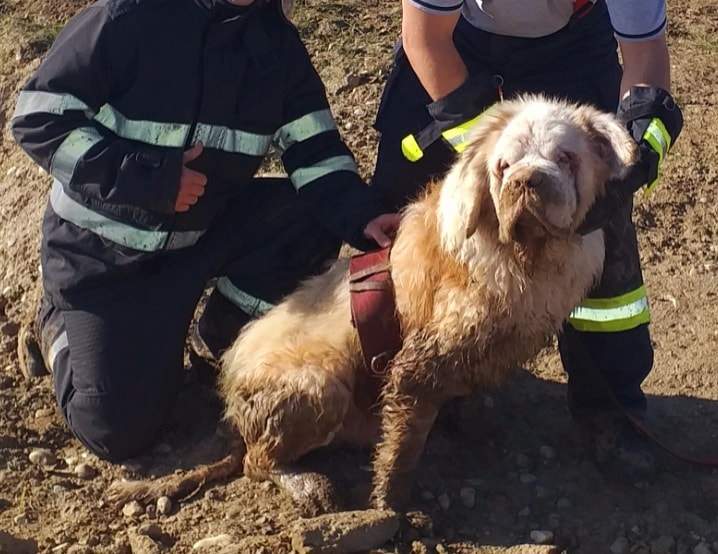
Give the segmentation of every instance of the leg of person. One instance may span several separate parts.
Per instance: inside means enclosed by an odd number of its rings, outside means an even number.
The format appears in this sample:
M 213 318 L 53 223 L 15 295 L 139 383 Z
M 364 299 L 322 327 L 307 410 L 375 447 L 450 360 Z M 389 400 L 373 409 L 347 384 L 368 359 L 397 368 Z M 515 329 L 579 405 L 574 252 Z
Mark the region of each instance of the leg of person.
M 202 242 L 189 253 L 172 253 L 163 260 L 150 261 L 131 275 L 124 275 L 119 283 L 106 287 L 106 293 L 83 305 L 64 310 L 47 304 L 43 309 L 41 344 L 46 364 L 52 373 L 57 402 L 72 432 L 91 451 L 102 458 L 115 462 L 137 455 L 150 446 L 167 420 L 182 381 L 183 356 L 186 333 L 207 276 L 202 274 Z
M 202 357 L 215 362 L 237 337 L 242 327 L 254 318 L 262 315 L 298 285 L 304 279 L 320 272 L 337 257 L 341 241 L 325 231 L 313 217 L 310 210 L 298 196 L 290 181 L 282 178 L 257 178 L 251 184 L 252 192 L 242 197 L 241 207 L 238 201 L 230 203 L 225 216 L 226 236 L 235 238 L 229 247 L 227 260 L 219 272 L 217 284 L 192 335 L 192 345 Z

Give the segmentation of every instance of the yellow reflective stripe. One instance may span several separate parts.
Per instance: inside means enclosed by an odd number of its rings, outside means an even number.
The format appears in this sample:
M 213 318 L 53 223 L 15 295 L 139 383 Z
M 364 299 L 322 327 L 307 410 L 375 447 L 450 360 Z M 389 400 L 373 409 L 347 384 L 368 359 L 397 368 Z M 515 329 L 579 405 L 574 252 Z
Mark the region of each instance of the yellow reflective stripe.
M 251 295 L 237 288 L 228 277 L 221 277 L 217 283 L 217 288 L 220 293 L 248 315 L 253 316 L 263 315 L 274 307 L 274 305 Z
M 654 150 L 659 156 L 659 162 L 662 162 L 668 151 L 671 145 L 671 137 L 661 120 L 657 118 L 653 118 L 650 123 L 643 136 L 643 139 L 647 141 Z
M 324 132 L 336 130 L 336 124 L 330 110 L 324 109 L 307 114 L 281 127 L 274 135 L 274 141 L 280 150 L 285 151 L 295 144 L 307 140 Z
M 423 157 L 423 152 L 421 148 L 413 135 L 407 135 L 401 142 L 401 146 L 402 152 L 406 159 L 412 162 L 416 162 Z
M 95 127 L 82 127 L 74 130 L 68 135 L 55 152 L 51 164 L 50 172 L 57 179 L 64 184 L 69 184 L 71 180 L 78 162 L 93 146 L 102 141 L 103 137 Z
M 610 332 L 630 329 L 638 325 L 650 322 L 650 312 L 649 305 L 644 285 L 619 297 L 607 298 L 588 298 L 573 310 L 569 317 L 569 322 L 574 328 L 584 331 Z
M 70 94 L 46 92 L 47 91 L 21 91 L 18 97 L 14 114 L 12 119 L 38 113 L 47 113 L 57 115 L 61 115 L 66 111 L 72 110 L 83 111 L 90 117 L 94 114 L 93 110 L 85 103 L 74 96 Z
M 342 155 L 329 158 L 316 163 L 312 166 L 300 168 L 296 170 L 291 174 L 290 178 L 296 189 L 298 190 L 316 180 L 329 174 L 340 171 L 349 171 L 353 173 L 358 173 L 357 167 L 353 158 L 348 155 Z
M 213 148 L 232 153 L 239 153 L 254 156 L 264 156 L 269 149 L 272 139 L 272 135 L 263 135 L 226 127 L 222 126 L 199 123 L 196 128 L 193 139 L 193 143 L 201 142 L 206 148 Z
M 53 210 L 59 217 L 79 227 L 92 232 L 114 243 L 136 250 L 149 252 L 164 249 L 174 250 L 184 248 L 195 244 L 206 231 L 178 231 L 170 233 L 165 231 L 141 229 L 119 221 L 114 220 L 79 203 L 65 193 L 62 183 L 55 179 L 52 188 L 50 198 L 50 203 Z
M 466 148 L 468 146 L 472 129 L 478 122 L 481 116 L 480 115 L 463 123 L 462 124 L 442 132 L 443 138 L 459 153 L 463 152 Z
M 166 147 L 184 147 L 190 128 L 190 124 L 159 122 L 129 119 L 109 104 L 104 104 L 95 116 L 96 121 L 122 138 L 139 141 L 147 144 Z

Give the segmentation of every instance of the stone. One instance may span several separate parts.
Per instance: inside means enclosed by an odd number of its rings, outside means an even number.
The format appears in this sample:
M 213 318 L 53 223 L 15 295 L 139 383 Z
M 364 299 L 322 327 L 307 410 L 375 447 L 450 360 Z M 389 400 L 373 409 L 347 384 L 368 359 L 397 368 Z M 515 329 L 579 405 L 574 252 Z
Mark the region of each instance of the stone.
M 527 517 L 531 514 L 531 510 L 529 506 L 526 506 L 519 511 L 518 514 L 519 517 Z
M 31 451 L 29 455 L 29 459 L 33 464 L 41 466 L 53 466 L 57 463 L 57 459 L 53 452 L 47 449 L 40 448 L 36 448 Z
M 157 499 L 156 510 L 157 514 L 161 516 L 166 516 L 171 514 L 173 510 L 173 505 L 172 500 L 168 497 L 164 496 Z
M 145 511 L 143 507 L 139 502 L 135 501 L 131 501 L 123 506 L 122 511 L 123 515 L 130 518 L 136 518 L 142 515 Z
M 664 535 L 652 541 L 651 542 L 651 554 L 673 554 L 675 547 L 675 540 L 672 536 Z
M 20 329 L 20 325 L 12 321 L 8 321 L 0 325 L 0 334 L 4 335 L 8 337 L 12 338 L 16 337 Z
M 545 545 L 552 544 L 554 539 L 554 535 L 552 531 L 544 530 L 534 530 L 530 532 L 530 537 L 532 541 L 536 544 Z
M 431 491 L 427 490 L 422 490 L 420 494 L 422 499 L 426 501 L 431 501 L 435 499 L 435 495 Z
M 449 496 L 447 493 L 443 493 L 438 496 L 437 501 L 439 505 L 443 511 L 447 511 L 449 510 L 451 505 L 451 501 Z
M 693 554 L 713 554 L 713 551 L 708 544 L 704 542 L 699 542 L 693 549 Z
M 97 471 L 90 465 L 85 463 L 80 463 L 74 468 L 74 472 L 80 479 L 87 480 L 91 480 L 97 475 Z
M 18 515 L 13 518 L 13 522 L 17 525 L 20 526 L 27 525 L 29 521 L 27 515 L 23 513 Z
M 151 519 L 155 518 L 157 514 L 157 508 L 155 504 L 150 504 L 146 506 L 145 511 L 146 515 Z
M 544 445 L 540 447 L 539 452 L 543 459 L 548 461 L 552 460 L 556 458 L 556 450 L 552 447 L 548 445 Z
M 530 473 L 522 473 L 519 477 L 520 482 L 524 484 L 531 484 L 535 482 L 537 480 L 536 476 Z
M 155 523 L 147 522 L 140 525 L 137 530 L 138 534 L 142 535 L 147 536 L 156 541 L 162 540 L 163 534 L 162 529 Z
M 212 548 L 229 546 L 232 542 L 232 536 L 227 534 L 216 535 L 218 536 L 207 537 L 194 543 L 192 550 L 208 550 Z
M 311 554 L 327 552 L 347 553 L 362 552 L 377 548 L 393 538 L 399 529 L 399 518 L 395 512 L 376 510 L 362 510 L 329 514 L 307 519 L 301 519 L 295 524 L 291 533 L 292 547 L 297 554 Z
M 462 487 L 460 490 L 460 496 L 462 503 L 466 508 L 471 509 L 475 507 L 476 503 L 476 490 L 471 487 Z
M 54 408 L 41 408 L 37 410 L 36 410 L 34 415 L 35 419 L 41 419 L 45 418 L 50 417 L 54 414 Z

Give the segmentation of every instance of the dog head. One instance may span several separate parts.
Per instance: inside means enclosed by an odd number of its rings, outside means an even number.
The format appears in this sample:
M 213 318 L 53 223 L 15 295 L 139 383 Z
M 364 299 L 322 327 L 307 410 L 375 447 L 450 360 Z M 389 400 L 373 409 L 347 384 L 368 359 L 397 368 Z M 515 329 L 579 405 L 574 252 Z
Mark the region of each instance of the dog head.
M 470 144 L 452 169 L 445 183 L 455 190 L 451 193 L 457 203 L 466 203 L 454 225 L 463 225 L 463 240 L 473 235 L 482 224 L 497 227 L 499 242 L 524 242 L 548 236 L 561 237 L 570 236 L 582 222 L 594 201 L 603 194 L 608 182 L 622 177 L 637 155 L 635 143 L 614 117 L 587 106 L 578 106 L 534 96 L 530 96 L 496 105 L 482 116 L 477 125 Z

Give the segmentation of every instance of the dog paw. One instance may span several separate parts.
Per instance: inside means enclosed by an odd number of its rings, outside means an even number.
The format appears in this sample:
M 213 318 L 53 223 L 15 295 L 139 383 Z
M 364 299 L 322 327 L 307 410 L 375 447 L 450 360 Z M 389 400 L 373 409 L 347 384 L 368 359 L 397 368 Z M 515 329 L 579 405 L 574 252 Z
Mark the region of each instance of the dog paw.
M 302 513 L 303 517 L 314 517 L 321 514 L 340 511 L 341 507 L 335 487 L 327 477 L 319 473 L 311 472 L 278 471 L 271 476 L 272 481 L 292 498 Z

